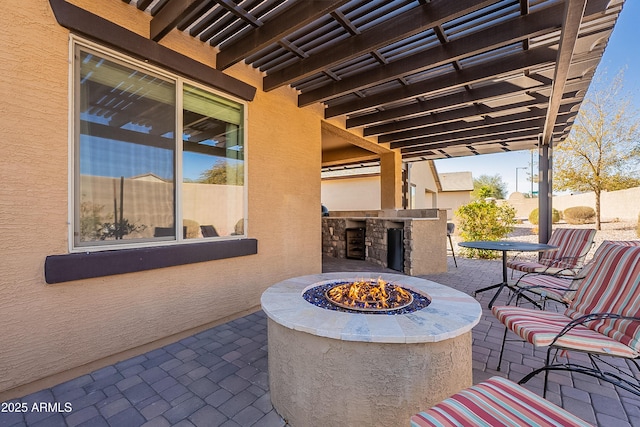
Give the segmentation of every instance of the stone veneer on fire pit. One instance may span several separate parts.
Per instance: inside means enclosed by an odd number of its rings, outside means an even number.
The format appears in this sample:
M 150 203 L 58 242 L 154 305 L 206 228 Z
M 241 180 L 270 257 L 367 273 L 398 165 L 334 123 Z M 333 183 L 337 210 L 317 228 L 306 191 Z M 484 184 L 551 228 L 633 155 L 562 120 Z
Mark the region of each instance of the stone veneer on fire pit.
M 349 272 L 313 275 L 288 279 L 271 287 L 262 294 L 262 307 L 268 318 L 269 384 L 272 402 L 277 412 L 292 426 L 407 425 L 411 415 L 431 406 L 472 383 L 471 330 L 479 321 L 482 311 L 477 301 L 466 294 L 434 282 L 408 276 L 382 273 Z M 307 289 L 334 281 L 373 279 L 378 278 L 430 296 L 432 301 L 426 308 L 407 314 L 371 314 L 343 312 L 321 308 L 303 299 L 302 295 Z

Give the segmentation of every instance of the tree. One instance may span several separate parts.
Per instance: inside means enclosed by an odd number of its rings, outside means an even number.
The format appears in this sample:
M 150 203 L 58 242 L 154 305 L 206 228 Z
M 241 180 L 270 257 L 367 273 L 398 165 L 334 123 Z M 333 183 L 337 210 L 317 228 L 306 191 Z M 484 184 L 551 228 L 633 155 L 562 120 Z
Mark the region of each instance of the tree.
M 243 163 L 233 164 L 229 164 L 223 161 L 218 161 L 209 169 L 202 172 L 198 181 L 200 183 L 224 185 L 243 185 L 244 177 L 244 170 Z
M 500 174 L 492 176 L 486 175 L 482 175 L 473 180 L 474 188 L 471 194 L 474 199 L 481 200 L 491 197 L 498 199 L 504 199 L 506 196 L 506 191 L 507 185 L 502 180 Z
M 593 191 L 595 196 L 596 229 L 601 230 L 600 199 L 602 191 L 613 191 L 640 185 L 640 178 L 635 170 L 640 156 L 640 121 L 636 110 L 632 109 L 630 99 L 623 90 L 623 72 L 621 71 L 609 85 L 597 85 L 586 95 L 569 136 L 555 148 L 553 166 L 554 177 L 553 184 L 555 189 L 580 192 Z

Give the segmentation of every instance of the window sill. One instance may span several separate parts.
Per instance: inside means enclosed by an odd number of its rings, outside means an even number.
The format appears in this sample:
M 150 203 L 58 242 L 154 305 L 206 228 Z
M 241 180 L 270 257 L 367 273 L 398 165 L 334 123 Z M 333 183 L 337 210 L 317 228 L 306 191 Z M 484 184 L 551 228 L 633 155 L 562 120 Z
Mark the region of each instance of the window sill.
M 50 284 L 143 271 L 188 264 L 236 257 L 257 254 L 257 239 L 240 239 L 232 240 L 168 246 L 115 250 L 47 256 L 45 262 L 45 277 L 46 283 Z

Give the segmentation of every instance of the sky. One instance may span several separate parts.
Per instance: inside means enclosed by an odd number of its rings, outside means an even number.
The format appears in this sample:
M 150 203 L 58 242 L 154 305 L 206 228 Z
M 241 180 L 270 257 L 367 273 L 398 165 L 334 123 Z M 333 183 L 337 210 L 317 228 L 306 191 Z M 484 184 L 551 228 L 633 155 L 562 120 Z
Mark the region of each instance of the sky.
M 624 90 L 629 93 L 635 108 L 640 110 L 640 55 L 634 44 L 640 42 L 640 0 L 626 0 L 623 8 L 596 72 L 593 83 L 601 76 L 606 81 L 610 81 L 620 69 L 624 69 Z M 484 175 L 494 176 L 499 175 L 506 184 L 508 195 L 516 191 L 516 172 L 518 192 L 528 192 L 532 189 L 529 179 L 531 171 L 531 151 L 518 151 L 517 152 L 501 153 L 438 160 L 434 162 L 439 173 L 452 172 L 471 171 L 474 178 Z M 537 151 L 534 155 L 534 174 L 537 168 Z M 537 184 L 534 184 L 534 191 L 537 191 Z

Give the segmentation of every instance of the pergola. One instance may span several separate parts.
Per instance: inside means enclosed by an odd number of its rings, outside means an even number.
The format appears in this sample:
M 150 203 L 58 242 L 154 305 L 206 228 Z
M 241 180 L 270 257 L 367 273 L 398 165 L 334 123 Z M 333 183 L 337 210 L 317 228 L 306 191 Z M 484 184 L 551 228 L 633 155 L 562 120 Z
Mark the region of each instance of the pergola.
M 150 14 L 149 42 L 159 42 L 174 28 L 217 48 L 216 67 L 220 72 L 242 61 L 263 72 L 263 91 L 289 86 L 297 91 L 299 108 L 318 103 L 324 104 L 325 119 L 343 119 L 344 128 L 322 124 L 329 136 L 323 150 L 323 167 L 382 160 L 387 152 L 399 153 L 404 162 L 536 149 L 540 156 L 540 212 L 548 212 L 540 218 L 541 241 L 546 242 L 551 230 L 551 148 L 567 137 L 625 0 L 234 0 L 122 0 L 131 6 L 131 12 Z

